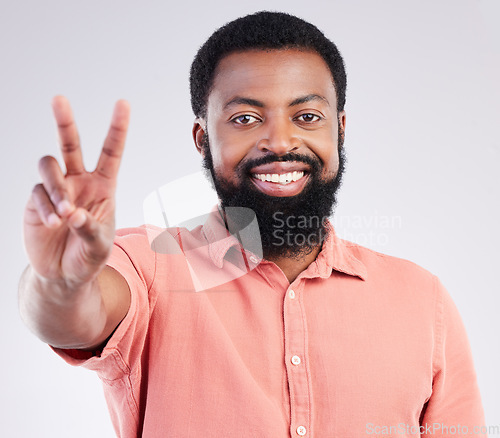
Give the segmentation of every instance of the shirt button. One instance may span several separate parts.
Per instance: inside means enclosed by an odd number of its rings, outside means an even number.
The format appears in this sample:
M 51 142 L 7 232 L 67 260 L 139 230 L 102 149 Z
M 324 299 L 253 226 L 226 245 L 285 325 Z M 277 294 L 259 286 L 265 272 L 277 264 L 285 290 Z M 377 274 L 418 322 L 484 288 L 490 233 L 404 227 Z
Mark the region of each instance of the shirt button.
M 292 355 L 291 361 L 293 365 L 299 365 L 301 362 L 301 360 L 299 356 L 295 355 L 293 357 Z
M 254 256 L 250 256 L 249 258 L 252 263 L 258 263 L 258 259 Z
M 297 434 L 301 436 L 304 436 L 305 435 L 307 431 L 305 427 L 304 426 L 300 426 L 298 427 L 297 428 Z
M 294 290 L 292 288 L 289 292 L 289 295 L 290 299 L 294 299 L 296 295 Z

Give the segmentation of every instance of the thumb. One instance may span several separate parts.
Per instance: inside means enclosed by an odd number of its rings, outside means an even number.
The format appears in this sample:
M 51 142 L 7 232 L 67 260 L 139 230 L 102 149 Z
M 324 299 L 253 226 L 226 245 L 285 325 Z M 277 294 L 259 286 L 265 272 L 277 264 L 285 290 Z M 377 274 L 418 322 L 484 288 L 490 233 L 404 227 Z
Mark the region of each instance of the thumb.
M 76 208 L 68 218 L 68 224 L 72 232 L 74 233 L 87 242 L 99 246 L 98 242 L 105 245 L 109 242 L 105 242 L 106 237 L 102 226 L 93 216 L 90 212 L 83 208 Z

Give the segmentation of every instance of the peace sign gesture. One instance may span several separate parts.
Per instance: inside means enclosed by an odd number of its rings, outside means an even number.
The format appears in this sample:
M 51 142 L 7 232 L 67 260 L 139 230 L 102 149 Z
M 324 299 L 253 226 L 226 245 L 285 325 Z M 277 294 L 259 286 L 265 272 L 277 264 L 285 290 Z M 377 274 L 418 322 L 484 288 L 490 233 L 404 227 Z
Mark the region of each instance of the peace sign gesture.
M 118 101 L 115 106 L 110 127 L 95 171 L 88 172 L 84 167 L 78 133 L 69 103 L 65 97 L 56 96 L 52 103 L 59 134 L 63 158 L 66 168 L 65 175 L 54 157 L 45 155 L 39 162 L 39 167 L 42 183 L 35 186 L 25 210 L 24 221 L 24 235 L 25 245 L 32 268 L 38 276 L 49 281 L 62 282 L 74 288 L 94 280 L 104 267 L 112 247 L 115 230 L 114 214 L 116 181 L 128 127 L 130 110 L 127 101 Z

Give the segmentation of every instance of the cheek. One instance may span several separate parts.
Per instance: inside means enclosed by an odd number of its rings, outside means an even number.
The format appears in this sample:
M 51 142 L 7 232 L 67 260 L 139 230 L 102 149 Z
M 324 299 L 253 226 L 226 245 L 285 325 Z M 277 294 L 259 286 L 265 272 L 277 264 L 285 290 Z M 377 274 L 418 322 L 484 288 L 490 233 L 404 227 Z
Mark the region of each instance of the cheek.
M 209 140 L 210 149 L 212 157 L 213 164 L 215 169 L 219 172 L 225 168 L 227 168 L 227 163 L 229 160 L 228 155 L 228 151 L 229 151 L 227 138 L 221 130 L 218 124 L 214 124 L 209 122 L 207 126 L 207 129 Z
M 227 140 L 223 142 L 211 142 L 211 149 L 214 166 L 217 169 L 221 172 L 225 173 L 234 171 L 234 169 L 239 163 L 243 157 L 243 156 L 235 145 Z
M 324 177 L 329 178 L 330 178 L 334 177 L 337 173 L 339 165 L 339 156 L 336 148 L 334 152 L 333 150 L 332 152 L 328 158 L 328 161 L 325 161 L 324 173 Z
M 242 140 L 242 138 L 224 125 L 214 124 L 216 125 L 208 126 L 208 130 L 210 142 L 210 147 L 214 166 L 219 172 L 224 173 L 234 172 L 234 170 L 246 156 L 249 150 L 248 143 Z
M 337 172 L 339 163 L 338 142 L 338 130 L 333 128 L 323 132 L 322 135 L 312 139 L 310 143 L 312 152 L 314 152 L 323 164 L 323 170 L 324 176 L 327 176 Z

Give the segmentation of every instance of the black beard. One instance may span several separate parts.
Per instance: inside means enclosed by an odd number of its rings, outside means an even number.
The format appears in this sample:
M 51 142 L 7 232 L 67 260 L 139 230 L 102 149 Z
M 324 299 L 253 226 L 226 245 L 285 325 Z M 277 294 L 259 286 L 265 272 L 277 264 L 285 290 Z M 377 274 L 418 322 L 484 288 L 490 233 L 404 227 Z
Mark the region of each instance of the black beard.
M 321 245 L 327 235 L 326 220 L 332 213 L 337 200 L 336 195 L 340 186 L 345 168 L 346 159 L 343 147 L 343 132 L 339 127 L 338 147 L 339 155 L 339 166 L 335 175 L 325 180 L 321 179 L 322 164 L 318 158 L 294 153 L 289 153 L 281 157 L 271 154 L 256 160 L 242 161 L 235 171 L 241 183 L 237 186 L 218 176 L 214 170 L 208 137 L 205 133 L 203 140 L 203 166 L 209 180 L 211 180 L 221 202 L 221 206 L 225 211 L 229 207 L 245 207 L 252 210 L 256 215 L 260 231 L 263 256 L 270 261 L 280 257 L 292 258 L 299 260 Z M 256 166 L 274 162 L 283 162 L 292 161 L 303 162 L 309 165 L 311 169 L 305 188 L 297 195 L 289 197 L 276 197 L 265 194 L 258 190 L 251 181 L 250 169 Z M 244 214 L 240 217 L 234 213 L 230 220 L 240 229 L 244 228 L 249 222 L 248 214 Z

